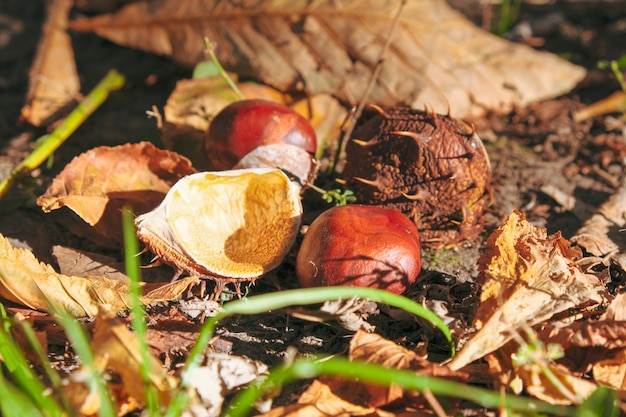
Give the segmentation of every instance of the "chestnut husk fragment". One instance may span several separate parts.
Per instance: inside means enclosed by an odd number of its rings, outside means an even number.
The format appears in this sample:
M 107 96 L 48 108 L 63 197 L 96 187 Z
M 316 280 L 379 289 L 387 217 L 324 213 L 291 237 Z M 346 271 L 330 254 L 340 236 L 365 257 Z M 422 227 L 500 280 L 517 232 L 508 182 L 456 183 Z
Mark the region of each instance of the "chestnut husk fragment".
M 420 232 L 423 245 L 436 248 L 454 246 L 475 238 L 484 228 L 483 211 L 491 203 L 491 169 L 488 155 L 473 126 L 445 115 L 403 107 L 386 110 L 378 109 L 378 114 L 363 123 L 356 129 L 346 147 L 346 163 L 343 173 L 345 188 L 353 191 L 359 203 L 397 209 L 406 214 L 415 224 Z

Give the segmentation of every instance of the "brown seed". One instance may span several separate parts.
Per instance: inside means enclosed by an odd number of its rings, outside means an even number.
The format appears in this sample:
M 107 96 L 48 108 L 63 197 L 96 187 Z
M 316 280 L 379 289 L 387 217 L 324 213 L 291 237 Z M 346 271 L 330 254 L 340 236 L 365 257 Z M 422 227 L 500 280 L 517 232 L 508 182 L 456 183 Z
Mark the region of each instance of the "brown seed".
M 304 287 L 330 286 L 339 285 L 378 288 L 399 294 L 405 292 L 410 285 L 415 282 L 420 270 L 420 241 L 419 234 L 413 223 L 403 214 L 396 210 L 364 205 L 347 205 L 329 209 L 320 215 L 310 226 L 303 240 L 296 259 L 296 272 L 300 285 Z

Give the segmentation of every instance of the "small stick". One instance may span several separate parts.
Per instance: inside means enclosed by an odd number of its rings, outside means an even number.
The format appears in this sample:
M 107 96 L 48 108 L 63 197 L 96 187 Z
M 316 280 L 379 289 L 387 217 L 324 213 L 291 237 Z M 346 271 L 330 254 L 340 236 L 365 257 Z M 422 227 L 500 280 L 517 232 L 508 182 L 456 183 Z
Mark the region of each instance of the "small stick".
M 111 70 L 107 74 L 89 94 L 66 118 L 51 134 L 45 136 L 45 141 L 40 145 L 16 167 L 11 172 L 0 184 L 0 199 L 4 196 L 15 183 L 22 178 L 30 173 L 48 159 L 50 155 L 56 151 L 64 142 L 106 99 L 111 91 L 120 89 L 124 85 L 125 77 L 115 70 Z
M 381 73 L 384 63 L 386 54 L 391 43 L 391 40 L 399 22 L 402 11 L 407 1 L 408 0 L 402 0 L 390 28 L 389 33 L 386 39 L 373 72 L 371 75 L 363 95 L 356 109 L 352 115 L 348 126 L 338 144 L 335 157 L 333 162 L 331 171 L 335 171 L 334 170 L 344 145 L 349 139 L 355 127 L 357 121 L 360 117 L 366 104 L 367 100 L 371 93 Z
M 208 53 L 212 61 L 219 73 L 225 80 L 229 86 L 235 93 L 239 97 L 240 101 L 245 99 L 244 95 L 241 91 L 225 70 L 219 61 L 215 53 L 215 44 L 211 42 L 209 38 L 205 38 L 205 45 L 206 53 Z

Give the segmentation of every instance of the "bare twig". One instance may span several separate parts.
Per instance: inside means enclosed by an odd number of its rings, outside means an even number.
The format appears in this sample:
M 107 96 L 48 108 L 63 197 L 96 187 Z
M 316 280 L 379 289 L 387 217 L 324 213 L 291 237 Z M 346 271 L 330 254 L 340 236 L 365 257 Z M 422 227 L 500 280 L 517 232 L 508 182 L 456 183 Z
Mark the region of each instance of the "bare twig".
M 349 139 L 356 125 L 357 120 L 359 119 L 370 95 L 380 75 L 386 58 L 386 54 L 388 50 L 395 31 L 397 27 L 403 10 L 407 0 L 402 0 L 390 28 L 389 32 L 370 78 L 362 96 L 356 109 L 353 113 L 348 126 L 339 141 L 334 159 L 331 164 L 330 172 L 334 171 L 344 146 Z

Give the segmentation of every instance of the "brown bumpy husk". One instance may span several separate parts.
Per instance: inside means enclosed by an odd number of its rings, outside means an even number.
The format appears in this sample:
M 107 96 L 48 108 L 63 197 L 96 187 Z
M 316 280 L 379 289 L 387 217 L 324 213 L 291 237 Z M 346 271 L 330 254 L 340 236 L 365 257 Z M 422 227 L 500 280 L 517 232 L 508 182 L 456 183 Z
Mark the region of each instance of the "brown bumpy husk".
M 346 147 L 347 159 L 343 175 L 347 189 L 352 189 L 360 203 L 394 208 L 403 212 L 413 220 L 421 234 L 423 245 L 434 247 L 453 246 L 474 238 L 483 230 L 482 213 L 491 201 L 491 172 L 489 159 L 482 142 L 471 126 L 447 116 L 405 108 L 395 108 L 388 111 L 382 111 L 358 127 Z

